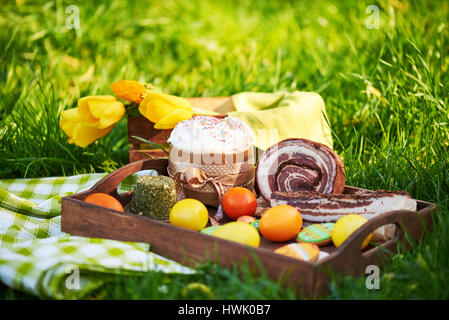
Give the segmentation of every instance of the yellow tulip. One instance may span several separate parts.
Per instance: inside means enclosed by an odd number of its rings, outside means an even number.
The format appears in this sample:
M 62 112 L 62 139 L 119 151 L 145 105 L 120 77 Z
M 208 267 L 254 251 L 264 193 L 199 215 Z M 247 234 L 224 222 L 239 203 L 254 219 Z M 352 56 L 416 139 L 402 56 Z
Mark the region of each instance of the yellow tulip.
M 107 95 L 102 96 L 92 96 L 84 97 L 78 100 L 78 110 L 83 122 L 86 126 L 93 127 L 100 129 L 105 129 L 118 122 L 125 114 L 125 106 L 113 96 Z
M 158 92 L 149 92 L 145 97 L 139 106 L 139 110 L 142 115 L 155 124 L 154 129 L 172 129 L 181 121 L 189 119 L 193 116 L 192 108 L 189 101 L 183 98 Z
M 115 97 L 111 96 L 90 96 L 78 99 L 78 107 L 63 111 L 61 117 L 60 126 L 64 132 L 69 138 L 69 143 L 74 143 L 79 146 L 84 148 L 96 140 L 106 135 L 112 130 L 114 126 L 125 114 L 125 107 L 121 102 L 117 101 Z

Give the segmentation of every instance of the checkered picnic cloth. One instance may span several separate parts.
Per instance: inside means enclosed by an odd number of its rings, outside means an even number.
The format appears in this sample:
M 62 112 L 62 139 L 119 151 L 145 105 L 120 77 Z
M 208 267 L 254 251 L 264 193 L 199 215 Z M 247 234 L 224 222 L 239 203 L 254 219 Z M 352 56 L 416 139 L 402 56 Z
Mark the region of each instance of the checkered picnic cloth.
M 69 299 L 79 298 L 118 275 L 142 274 L 151 270 L 169 273 L 193 273 L 194 271 L 175 262 L 150 252 L 148 244 L 79 237 L 63 233 L 60 228 L 61 223 L 60 210 L 62 197 L 88 189 L 106 174 L 83 174 L 74 176 L 31 179 L 14 179 L 0 180 L 0 280 L 8 286 L 44 298 Z M 130 185 L 123 182 L 118 191 L 130 190 Z

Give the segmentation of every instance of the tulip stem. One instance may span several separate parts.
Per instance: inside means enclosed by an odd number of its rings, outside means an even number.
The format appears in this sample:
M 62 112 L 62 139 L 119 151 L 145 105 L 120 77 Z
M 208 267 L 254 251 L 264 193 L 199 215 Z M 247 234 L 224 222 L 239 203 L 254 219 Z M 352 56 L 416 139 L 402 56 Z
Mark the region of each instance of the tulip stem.
M 163 147 L 152 142 L 143 138 L 135 136 L 131 136 L 134 138 L 140 141 L 151 145 L 160 149 L 166 153 L 167 154 L 169 154 L 169 152 L 164 148 Z

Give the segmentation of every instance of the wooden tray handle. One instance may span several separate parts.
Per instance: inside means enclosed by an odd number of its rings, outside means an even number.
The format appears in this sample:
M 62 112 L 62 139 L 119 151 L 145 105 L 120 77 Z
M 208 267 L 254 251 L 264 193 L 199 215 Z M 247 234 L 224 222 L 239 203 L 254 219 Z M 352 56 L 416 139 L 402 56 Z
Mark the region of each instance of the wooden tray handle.
M 373 232 L 380 227 L 389 224 L 397 224 L 405 219 L 409 215 L 414 213 L 407 211 L 395 211 L 391 212 L 385 213 L 371 219 L 349 237 L 338 249 L 342 251 L 349 250 L 352 252 L 359 251 L 362 255 L 361 248 L 363 242 L 369 234 Z M 403 231 L 402 226 L 396 229 L 395 239 L 401 239 L 403 235 Z
M 334 254 L 339 256 L 339 258 L 329 259 L 323 260 L 323 265 L 330 265 L 335 271 L 342 270 L 353 270 L 356 274 L 361 274 L 366 266 L 370 264 L 374 261 L 373 255 L 379 253 L 370 250 L 362 252 L 361 247 L 363 242 L 368 235 L 383 225 L 392 224 L 396 224 L 396 233 L 393 238 L 381 244 L 382 247 L 389 243 L 399 241 L 407 245 L 405 234 L 406 231 L 414 238 L 418 237 L 422 232 L 423 225 L 416 212 L 401 210 L 399 211 L 393 211 L 385 213 L 371 219 L 356 231 L 336 250 Z M 339 261 L 338 266 L 332 261 Z M 382 251 L 386 254 L 389 252 Z
M 138 172 L 142 170 L 151 169 L 156 170 L 159 174 L 163 175 L 167 175 L 168 159 L 148 159 L 146 160 L 142 160 L 130 163 L 115 171 L 97 182 L 89 191 L 91 193 L 95 192 L 99 192 L 111 194 L 111 193 L 115 194 L 118 186 L 125 178 L 134 173 Z

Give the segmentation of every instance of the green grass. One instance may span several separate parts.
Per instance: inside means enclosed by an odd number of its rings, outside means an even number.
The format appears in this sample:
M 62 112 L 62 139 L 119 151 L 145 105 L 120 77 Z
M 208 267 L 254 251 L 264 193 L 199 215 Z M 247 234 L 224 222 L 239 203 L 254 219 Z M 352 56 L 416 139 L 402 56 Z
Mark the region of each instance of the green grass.
M 440 1 L 341 1 L 333 3 L 322 1 L 284 1 L 279 3 L 263 1 L 177 1 L 129 2 L 116 0 L 80 3 L 80 30 L 67 30 L 65 9 L 71 1 L 25 2 L 9 2 L 0 7 L 0 95 L 0 178 L 68 175 L 84 172 L 108 172 L 126 163 L 128 151 L 126 121 L 122 120 L 107 137 L 83 150 L 69 144 L 58 126 L 60 110 L 75 107 L 78 97 L 110 93 L 109 84 L 120 79 L 133 79 L 157 85 L 164 91 L 181 96 L 223 96 L 245 91 L 305 90 L 318 92 L 324 99 L 334 135 L 335 150 L 344 157 L 348 184 L 365 188 L 406 190 L 415 198 L 439 203 L 440 209 L 433 231 L 411 251 L 398 254 L 381 271 L 381 290 L 366 290 L 364 278 L 335 278 L 329 299 L 415 299 L 449 299 L 449 239 L 448 235 L 449 165 L 448 161 L 449 131 L 448 91 L 449 77 L 449 3 Z M 183 298 L 182 289 L 191 282 L 206 283 L 217 299 L 293 298 L 293 290 L 282 290 L 278 283 L 247 276 L 243 284 L 235 273 L 212 266 L 205 266 L 194 278 L 153 274 L 142 277 L 118 278 L 92 294 L 91 298 L 106 299 L 129 298 Z M 380 29 L 366 29 L 366 6 L 376 4 L 380 9 Z M 0 292 L 2 298 L 30 298 L 2 285 Z M 206 298 L 200 291 L 192 297 Z M 383 97 L 377 97 L 373 88 L 377 89 Z

